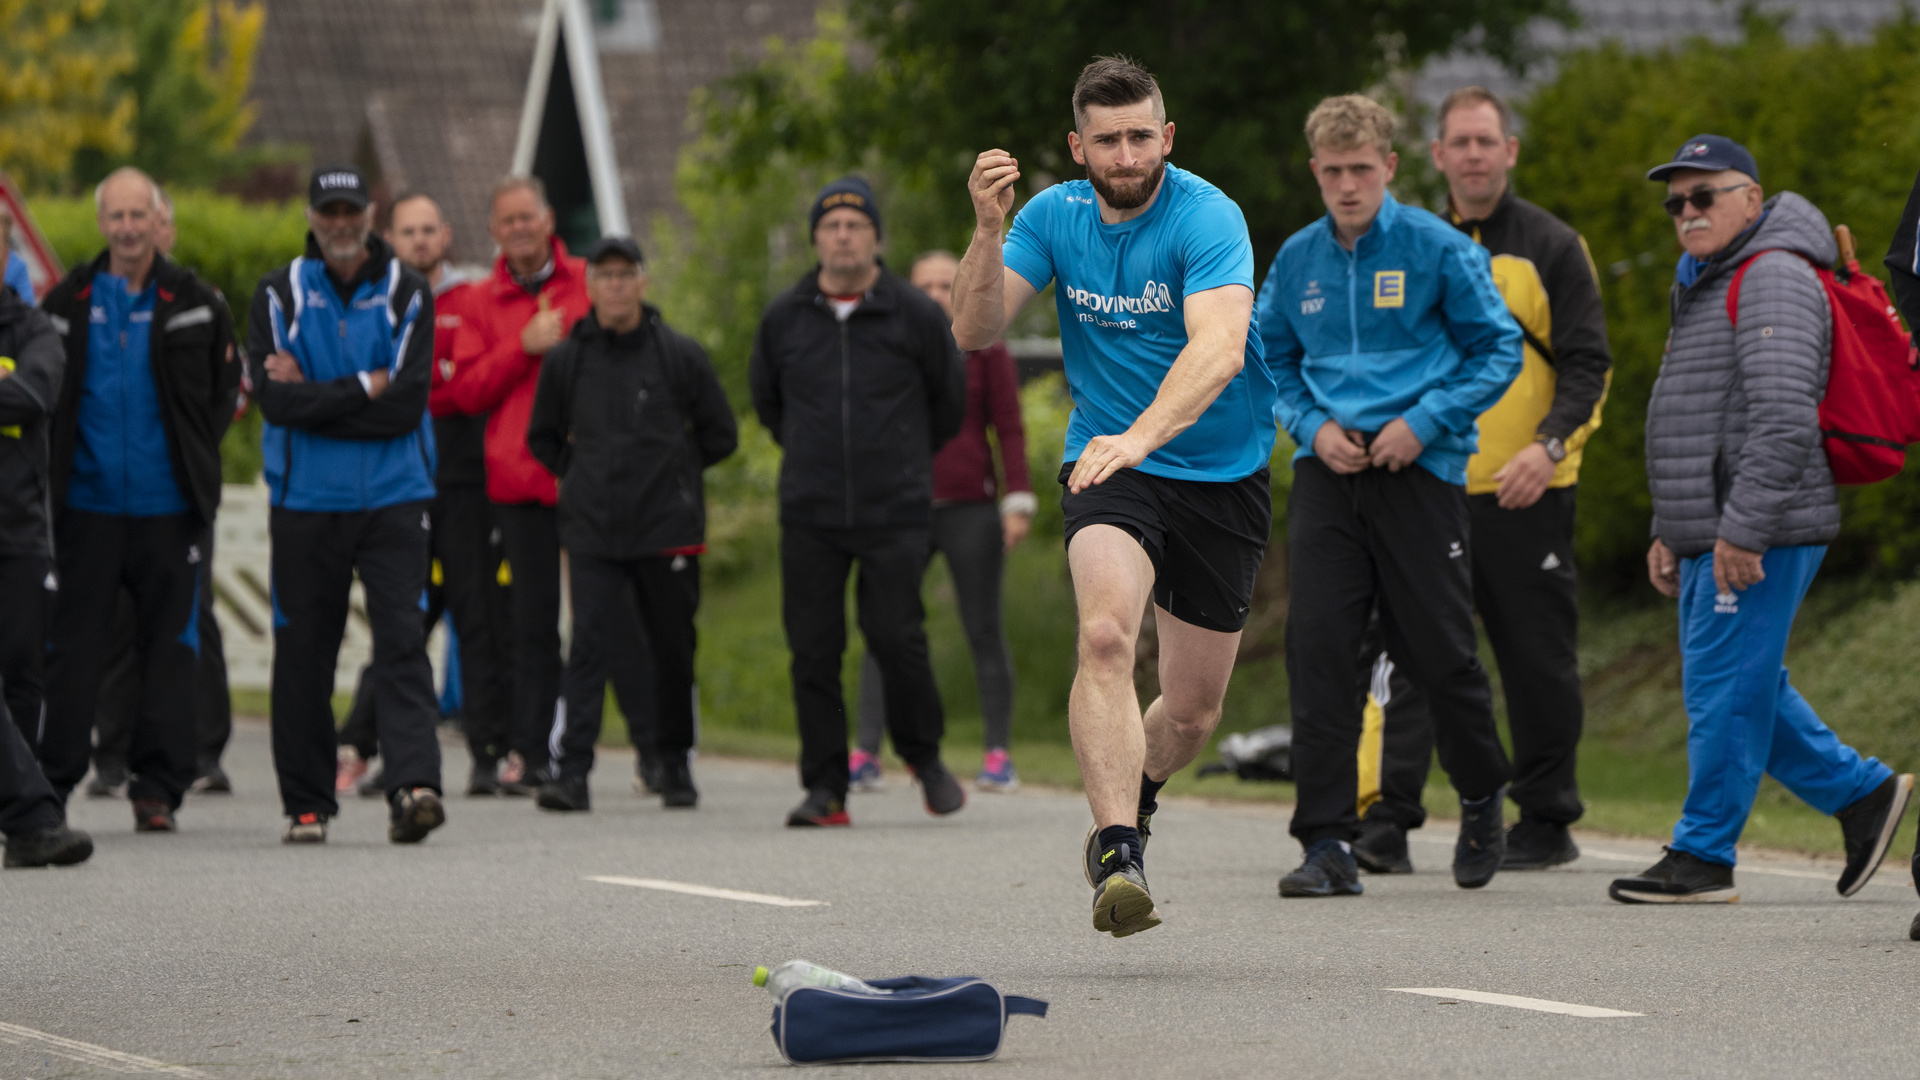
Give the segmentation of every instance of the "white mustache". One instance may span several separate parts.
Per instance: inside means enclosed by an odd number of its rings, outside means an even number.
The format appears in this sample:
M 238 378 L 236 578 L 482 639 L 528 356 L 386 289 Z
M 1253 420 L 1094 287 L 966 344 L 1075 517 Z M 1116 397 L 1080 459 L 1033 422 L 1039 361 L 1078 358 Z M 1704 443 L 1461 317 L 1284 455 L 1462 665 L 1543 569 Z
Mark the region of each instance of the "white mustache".
M 1682 235 L 1696 230 L 1710 228 L 1711 222 L 1705 218 L 1695 218 L 1682 223 L 1681 228 Z

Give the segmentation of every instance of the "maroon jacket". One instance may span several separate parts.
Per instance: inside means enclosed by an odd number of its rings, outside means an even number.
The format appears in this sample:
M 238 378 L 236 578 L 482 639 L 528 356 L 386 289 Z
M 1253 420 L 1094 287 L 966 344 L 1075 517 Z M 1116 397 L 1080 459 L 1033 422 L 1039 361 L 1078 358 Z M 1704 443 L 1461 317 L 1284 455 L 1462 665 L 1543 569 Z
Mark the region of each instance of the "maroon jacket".
M 960 431 L 933 459 L 935 503 L 991 502 L 1006 493 L 1033 491 L 1028 471 L 1015 361 L 1003 343 L 995 343 L 988 348 L 966 353 L 966 412 Z M 1000 490 L 986 433 L 989 423 L 996 430 L 1005 474 L 1005 493 Z

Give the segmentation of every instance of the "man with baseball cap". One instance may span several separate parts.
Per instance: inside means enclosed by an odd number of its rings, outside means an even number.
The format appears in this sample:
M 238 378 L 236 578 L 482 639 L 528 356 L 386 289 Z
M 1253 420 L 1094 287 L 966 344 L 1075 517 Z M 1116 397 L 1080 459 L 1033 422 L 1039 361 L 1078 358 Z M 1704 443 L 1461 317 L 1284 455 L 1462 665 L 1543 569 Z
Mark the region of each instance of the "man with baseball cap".
M 703 348 L 665 323 L 659 310 L 643 302 L 647 281 L 640 249 L 630 238 L 604 237 L 588 250 L 586 286 L 592 309 L 542 363 L 526 437 L 529 449 L 559 480 L 559 538 L 568 552 L 573 614 L 572 642 L 564 677 L 565 706 L 555 743 L 554 776 L 538 793 L 540 807 L 560 811 L 589 810 L 588 778 L 600 729 L 612 654 L 632 638 L 621 630 L 636 608 L 652 657 L 654 734 L 662 802 L 667 808 L 692 808 L 699 800 L 687 759 L 695 736 L 695 623 L 705 528 L 702 470 L 729 456 L 738 445 L 734 413 Z
M 363 176 L 350 166 L 317 169 L 311 180 L 305 255 L 262 277 L 254 297 L 248 331 L 248 362 L 264 420 L 263 456 L 270 493 L 275 646 L 272 680 L 273 746 L 290 843 L 323 843 L 329 819 L 339 813 L 334 793 L 337 736 L 331 706 L 336 660 L 348 613 L 348 594 L 357 570 L 374 641 L 371 667 L 390 814 L 389 839 L 415 844 L 443 822 L 436 702 L 419 609 L 427 578 L 434 446 L 427 410 L 434 340 L 434 304 L 429 284 L 372 231 L 374 207 Z
M 882 671 L 889 731 L 895 748 L 920 783 L 929 813 L 949 814 L 964 806 L 965 794 L 939 757 L 945 717 L 929 658 L 921 594 L 933 500 L 932 455 L 959 431 L 965 412 L 965 368 L 944 313 L 936 303 L 886 268 L 880 259 L 882 216 L 867 181 L 852 175 L 828 184 L 815 199 L 808 221 L 819 264 L 767 306 L 755 338 L 749 373 L 755 412 L 784 451 L 779 482 L 783 612 L 802 747 L 800 773 L 807 796 L 787 817 L 790 827 L 849 825 L 844 802 L 850 781 L 842 671 L 846 578 L 859 563 L 858 620 L 866 644 Z
M 1664 204 L 1684 249 L 1671 291 L 1672 329 L 1645 417 L 1646 451 L 1653 515 L 1648 577 L 1659 593 L 1678 600 L 1683 692 L 1689 720 L 1689 789 L 1665 857 L 1643 873 L 1612 882 L 1610 896 L 1628 903 L 1729 902 L 1738 898 L 1733 878 L 1736 849 L 1764 771 L 1818 810 L 1840 819 L 1847 859 L 1836 890 L 1852 896 L 1873 876 L 1898 826 L 1915 781 L 1841 743 L 1789 681 L 1783 661 L 1793 618 L 1841 521 L 1837 495 L 1817 415 L 1828 375 L 1833 313 L 1815 268 L 1833 265 L 1838 252 L 1826 218 L 1809 201 L 1789 191 L 1765 198 L 1754 156 L 1732 139 L 1711 134 L 1693 137 L 1647 176 L 1668 186 Z

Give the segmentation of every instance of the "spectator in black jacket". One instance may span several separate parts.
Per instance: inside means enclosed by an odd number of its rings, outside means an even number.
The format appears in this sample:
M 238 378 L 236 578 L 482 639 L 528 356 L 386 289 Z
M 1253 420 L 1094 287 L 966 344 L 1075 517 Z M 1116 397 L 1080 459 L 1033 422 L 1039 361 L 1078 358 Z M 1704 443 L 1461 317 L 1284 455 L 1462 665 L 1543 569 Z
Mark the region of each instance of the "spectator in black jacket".
M 652 654 L 656 743 L 661 801 L 668 808 L 692 808 L 699 800 L 687 759 L 694 741 L 696 612 L 699 600 L 699 557 L 704 551 L 705 520 L 702 470 L 728 457 L 738 445 L 735 417 L 705 352 L 694 340 L 668 327 L 658 310 L 642 303 L 647 281 L 640 251 L 628 237 L 608 237 L 588 250 L 587 294 L 594 308 L 543 361 L 526 437 L 528 448 L 559 480 L 559 534 L 569 558 L 574 633 L 564 677 L 565 708 L 554 760 L 555 777 L 542 785 L 537 804 L 552 811 L 589 810 L 588 777 L 601 724 L 612 652 L 635 600 Z
M 810 226 L 819 265 L 767 306 L 755 339 L 749 370 L 757 416 L 785 450 L 779 482 L 784 624 L 792 656 L 791 671 L 802 744 L 800 770 L 807 796 L 788 818 L 789 826 L 849 825 L 844 803 L 850 780 L 841 667 L 846 641 L 844 596 L 847 574 L 859 562 L 858 616 L 863 638 L 882 670 L 891 741 L 922 785 L 929 812 L 949 814 L 964 805 L 964 792 L 939 759 L 945 718 L 929 662 L 920 592 L 932 505 L 932 456 L 960 427 L 965 411 L 965 368 L 944 314 L 933 301 L 885 268 L 879 257 L 882 218 L 866 181 L 848 176 L 823 188 L 811 211 Z
M 221 492 L 220 442 L 232 418 L 241 369 L 234 350 L 232 316 L 220 292 L 158 251 L 163 202 L 151 177 L 123 167 L 96 188 L 97 219 L 108 248 L 53 287 L 41 304 L 66 345 L 66 373 L 53 417 L 51 469 L 59 587 L 50 640 L 45 725 L 37 750 L 49 781 L 63 799 L 86 774 L 98 691 L 119 591 L 124 584 L 134 599 L 143 696 L 129 761 L 133 775 L 129 790 L 138 831 L 172 831 L 181 796 L 196 777 L 196 671 L 200 649 L 199 608 L 203 575 L 211 572 L 209 540 Z
M 49 416 L 59 396 L 65 362 L 59 339 L 46 316 L 30 307 L 12 288 L 0 286 L 0 614 L 0 754 L 0 831 L 6 838 L 4 865 L 10 868 L 77 863 L 91 855 L 91 839 L 65 826 L 64 804 L 48 783 L 29 745 L 39 728 L 38 669 L 44 642 L 49 591 L 52 581 L 49 510 L 48 443 Z M 23 696 L 16 675 L 34 680 L 31 693 Z

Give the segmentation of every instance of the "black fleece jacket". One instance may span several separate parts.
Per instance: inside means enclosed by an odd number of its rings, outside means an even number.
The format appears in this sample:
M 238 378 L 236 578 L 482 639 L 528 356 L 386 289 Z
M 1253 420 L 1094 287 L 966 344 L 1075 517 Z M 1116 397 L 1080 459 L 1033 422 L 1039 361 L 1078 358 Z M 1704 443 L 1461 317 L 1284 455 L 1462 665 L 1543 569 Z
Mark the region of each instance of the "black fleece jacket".
M 49 473 L 49 432 L 52 414 L 60 396 L 65 360 L 58 335 L 46 315 L 30 306 L 10 288 L 0 287 L 0 408 L 0 556 L 50 555 L 51 485 Z
M 778 485 L 782 522 L 838 529 L 926 526 L 932 513 L 932 456 L 960 430 L 966 403 L 965 365 L 942 309 L 908 282 L 885 270 L 843 322 L 819 288 L 817 267 L 767 306 L 755 338 L 748 375 L 757 416 L 785 451 Z

